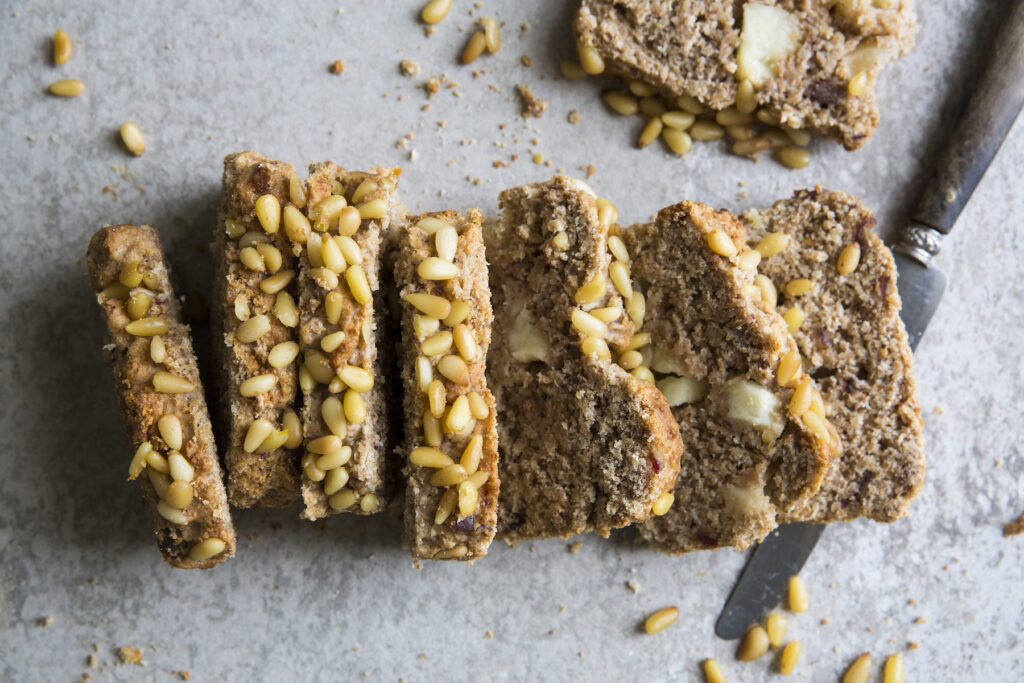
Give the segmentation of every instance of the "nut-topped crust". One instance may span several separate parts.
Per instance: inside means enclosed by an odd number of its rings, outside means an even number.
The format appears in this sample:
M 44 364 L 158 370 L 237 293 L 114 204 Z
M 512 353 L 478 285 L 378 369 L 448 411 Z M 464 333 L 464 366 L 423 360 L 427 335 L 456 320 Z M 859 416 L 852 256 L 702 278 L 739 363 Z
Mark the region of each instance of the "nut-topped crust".
M 620 311 L 626 307 L 610 278 L 611 257 L 607 247 L 608 221 L 600 221 L 597 197 L 585 182 L 558 176 L 547 182 L 507 190 L 500 195 L 501 220 L 486 233 L 495 322 L 486 375 L 498 407 L 499 465 L 502 487 L 499 502 L 499 536 L 509 541 L 546 537 L 564 537 L 590 530 L 607 536 L 611 529 L 648 519 L 656 502 L 673 489 L 682 446 L 677 427 L 665 400 L 653 385 L 626 372 L 605 354 L 607 345 L 628 345 L 635 323 Z M 596 309 L 617 309 L 621 314 L 606 323 L 595 316 Z M 576 295 L 586 284 L 597 290 L 596 298 L 587 288 L 581 304 Z
M 751 81 L 756 106 L 763 107 L 769 118 L 789 128 L 817 130 L 851 150 L 861 147 L 873 133 L 880 119 L 873 84 L 885 65 L 910 51 L 917 26 L 910 0 L 894 0 L 881 7 L 867 0 L 814 1 L 784 0 L 740 3 L 721 0 L 584 0 L 572 26 L 582 50 L 600 54 L 605 72 L 641 82 L 669 98 L 688 97 L 715 111 L 735 106 L 741 83 Z
M 641 527 L 641 533 L 658 550 L 674 554 L 723 546 L 742 548 L 761 539 L 777 525 L 779 516 L 801 505 L 818 489 L 831 455 L 840 446 L 818 410 L 813 379 L 790 370 L 785 360 L 797 348 L 769 294 L 755 283 L 755 267 L 761 256 L 745 247 L 743 227 L 732 215 L 694 202 L 683 202 L 660 211 L 654 223 L 634 226 L 622 232 L 631 255 L 633 277 L 646 296 L 646 315 L 642 329 L 651 343 L 639 349 L 670 402 L 685 443 L 691 447 L 681 460 L 673 507 Z
M 386 307 L 380 296 L 380 273 L 384 241 L 393 221 L 405 214 L 396 192 L 401 169 L 382 168 L 364 172 L 349 172 L 329 161 L 310 165 L 306 188 L 305 223 L 292 236 L 299 262 L 300 353 L 300 383 L 303 394 L 302 418 L 305 450 L 302 460 L 302 517 L 313 520 L 344 511 L 366 515 L 381 511 L 388 503 L 392 489 L 388 458 L 387 398 L 383 368 L 384 350 L 378 342 L 386 327 L 382 318 Z M 301 225 L 300 217 L 294 214 L 289 218 Z
M 297 497 L 299 481 L 295 452 L 295 424 L 292 413 L 297 391 L 297 363 L 278 361 L 297 347 L 296 260 L 282 226 L 282 207 L 291 205 L 290 187 L 296 174 L 291 164 L 270 160 L 254 152 L 241 152 L 225 157 L 220 210 L 214 240 L 213 348 L 218 373 L 226 470 L 230 502 L 237 507 L 285 507 Z
M 157 232 L 149 226 L 120 225 L 104 227 L 91 238 L 86 257 L 89 279 L 100 303 L 111 338 L 104 348 L 113 366 L 115 388 L 129 439 L 135 454 L 129 467 L 129 478 L 138 479 L 155 527 L 160 550 L 168 564 L 180 568 L 210 568 L 235 554 L 236 538 L 188 326 L 183 323 Z
M 925 464 L 923 428 L 914 375 L 912 354 L 899 313 L 901 307 L 894 258 L 873 230 L 876 222 L 870 211 L 854 196 L 819 188 L 802 190 L 768 208 L 742 214 L 751 244 L 777 233 L 788 237 L 788 247 L 763 260 L 759 270 L 774 281 L 781 296 L 780 310 L 800 309 L 801 324 L 792 331 L 801 353 L 803 371 L 816 377 L 833 423 L 844 442 L 844 453 L 831 464 L 819 493 L 784 516 L 784 520 L 824 522 L 843 521 L 862 516 L 887 523 L 904 516 L 923 483 Z M 801 280 L 813 282 L 813 289 L 796 296 L 786 296 L 787 284 Z
M 496 531 L 499 492 L 498 455 L 494 400 L 484 378 L 485 360 L 491 340 L 492 315 L 480 211 L 473 209 L 463 216 L 453 210 L 410 217 L 396 237 L 395 277 L 402 314 L 403 354 L 400 367 L 404 386 L 405 445 L 401 452 L 406 480 L 405 541 L 414 557 L 429 559 L 456 559 L 472 561 L 485 555 Z

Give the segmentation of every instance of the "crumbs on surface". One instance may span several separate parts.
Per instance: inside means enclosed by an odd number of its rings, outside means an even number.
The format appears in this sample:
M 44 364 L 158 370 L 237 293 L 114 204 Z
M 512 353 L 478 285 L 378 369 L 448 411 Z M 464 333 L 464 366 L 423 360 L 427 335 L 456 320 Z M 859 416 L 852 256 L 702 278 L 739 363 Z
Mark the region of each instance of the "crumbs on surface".
M 55 620 L 53 616 L 48 615 L 48 616 L 38 618 L 36 621 L 36 625 L 40 627 L 48 627 L 53 625 Z
M 1003 525 L 1003 536 L 1006 537 L 1018 535 L 1024 532 L 1024 513 L 1017 519 Z
M 405 59 L 400 62 L 400 69 L 402 74 L 408 77 L 414 76 L 420 72 L 420 68 L 417 62 L 410 59 Z
M 340 74 L 344 72 L 345 66 L 341 60 L 336 60 L 329 66 L 329 71 L 334 74 Z
M 641 590 L 641 585 L 638 581 L 634 580 L 630 580 L 626 582 L 626 586 L 631 590 L 633 594 L 638 594 Z
M 580 120 L 580 115 L 578 109 L 571 109 L 568 115 L 568 123 L 575 125 L 579 123 L 581 119 Z
M 144 665 L 142 649 L 129 646 L 123 646 L 117 650 L 117 655 L 123 664 L 129 664 Z
M 186 681 L 191 680 L 191 675 L 190 671 L 186 670 L 180 670 L 177 674 L 181 680 Z
M 522 116 L 528 117 L 541 118 L 548 107 L 548 101 L 535 96 L 529 86 L 522 84 L 516 84 L 516 90 L 522 101 Z
M 583 540 L 578 540 L 573 542 L 568 545 L 568 549 L 570 553 L 575 554 L 579 553 L 583 545 Z

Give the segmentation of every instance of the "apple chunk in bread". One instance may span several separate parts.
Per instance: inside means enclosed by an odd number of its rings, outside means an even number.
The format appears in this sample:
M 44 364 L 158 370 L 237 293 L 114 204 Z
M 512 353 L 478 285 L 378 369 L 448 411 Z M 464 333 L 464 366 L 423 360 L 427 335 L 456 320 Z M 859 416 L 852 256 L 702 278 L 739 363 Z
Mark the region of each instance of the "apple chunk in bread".
M 780 59 L 793 53 L 797 48 L 800 36 L 800 30 L 797 18 L 781 8 L 754 3 L 749 3 L 744 6 L 740 46 L 737 52 L 737 81 L 750 80 L 757 88 L 778 75 L 775 64 Z

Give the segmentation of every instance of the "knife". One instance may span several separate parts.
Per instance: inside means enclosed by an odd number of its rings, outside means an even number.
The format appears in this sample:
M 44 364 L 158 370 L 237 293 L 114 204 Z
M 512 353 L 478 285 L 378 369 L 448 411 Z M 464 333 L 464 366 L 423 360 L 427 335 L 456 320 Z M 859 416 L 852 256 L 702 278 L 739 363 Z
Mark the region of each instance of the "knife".
M 899 229 L 892 247 L 898 273 L 898 288 L 903 304 L 900 314 L 912 348 L 916 347 L 936 309 L 947 284 L 947 277 L 930 263 L 938 253 L 942 236 L 948 234 L 1000 147 L 1024 104 L 1024 0 L 1017 0 L 1011 7 L 989 52 L 986 66 L 958 119 L 934 170 L 910 217 Z M 766 537 L 754 550 L 716 622 L 716 635 L 725 639 L 739 638 L 781 600 L 790 577 L 799 572 L 826 527 L 822 524 L 800 522 L 782 525 Z

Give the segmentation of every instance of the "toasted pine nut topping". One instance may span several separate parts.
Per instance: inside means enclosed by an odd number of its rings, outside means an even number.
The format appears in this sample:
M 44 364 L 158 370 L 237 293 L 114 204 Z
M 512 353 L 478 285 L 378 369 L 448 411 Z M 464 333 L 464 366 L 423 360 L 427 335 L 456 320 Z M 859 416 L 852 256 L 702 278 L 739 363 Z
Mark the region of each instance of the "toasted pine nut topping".
M 54 33 L 53 46 L 53 58 L 56 65 L 62 65 L 69 61 L 73 53 L 73 44 L 67 33 L 63 29 L 59 29 Z
M 897 652 L 889 656 L 886 661 L 884 669 L 883 683 L 905 683 L 906 677 L 906 673 L 905 666 L 902 654 Z
M 481 31 L 476 31 L 470 38 L 465 47 L 461 56 L 461 60 L 463 64 L 469 64 L 476 60 L 484 51 L 487 45 L 485 34 Z
M 443 20 L 449 11 L 452 5 L 452 0 L 432 0 L 423 7 L 421 14 L 421 18 L 423 22 L 432 25 L 436 24 Z
M 777 613 L 772 613 L 766 618 L 765 627 L 771 647 L 778 648 L 784 640 L 787 628 L 787 621 L 784 615 Z
M 844 247 L 837 260 L 837 269 L 840 274 L 844 275 L 849 274 L 855 271 L 859 265 L 861 254 L 861 249 L 859 243 L 854 242 Z
M 581 42 L 577 42 L 577 50 L 581 66 L 584 72 L 591 75 L 596 75 L 604 72 L 605 68 L 605 64 L 603 59 L 599 53 L 592 47 Z
M 712 658 L 709 658 L 704 661 L 704 671 L 706 683 L 727 683 L 725 676 L 720 666 L 716 660 Z
M 780 655 L 779 666 L 780 673 L 783 675 L 791 675 L 796 668 L 802 649 L 801 643 L 798 639 L 787 644 Z
M 764 655 L 769 650 L 769 638 L 767 633 L 764 628 L 758 625 L 751 628 L 742 641 L 737 653 L 737 658 L 746 662 L 752 661 Z
M 866 683 L 870 680 L 871 668 L 872 663 L 870 653 L 863 653 L 853 662 L 844 674 L 842 679 L 842 683 Z
M 586 79 L 587 74 L 583 69 L 579 62 L 570 60 L 561 62 L 560 66 L 560 70 L 563 77 L 571 81 Z
M 81 95 L 85 90 L 85 85 L 80 79 L 67 79 L 60 80 L 50 84 L 49 89 L 50 93 L 58 96 L 72 98 Z
M 487 50 L 491 53 L 496 53 L 500 48 L 501 42 L 498 23 L 493 17 L 486 17 L 483 21 L 484 32 Z
M 122 140 L 129 152 L 136 156 L 141 156 L 146 150 L 145 140 L 139 127 L 133 121 L 128 121 L 121 126 L 120 133 Z
M 646 619 L 644 624 L 645 630 L 648 634 L 656 634 L 664 630 L 676 622 L 679 615 L 679 609 L 673 606 L 664 608 L 653 613 Z
M 790 610 L 796 613 L 803 613 L 807 611 L 809 604 L 809 598 L 804 584 L 798 575 L 794 575 L 789 579 L 788 594 L 788 601 Z

